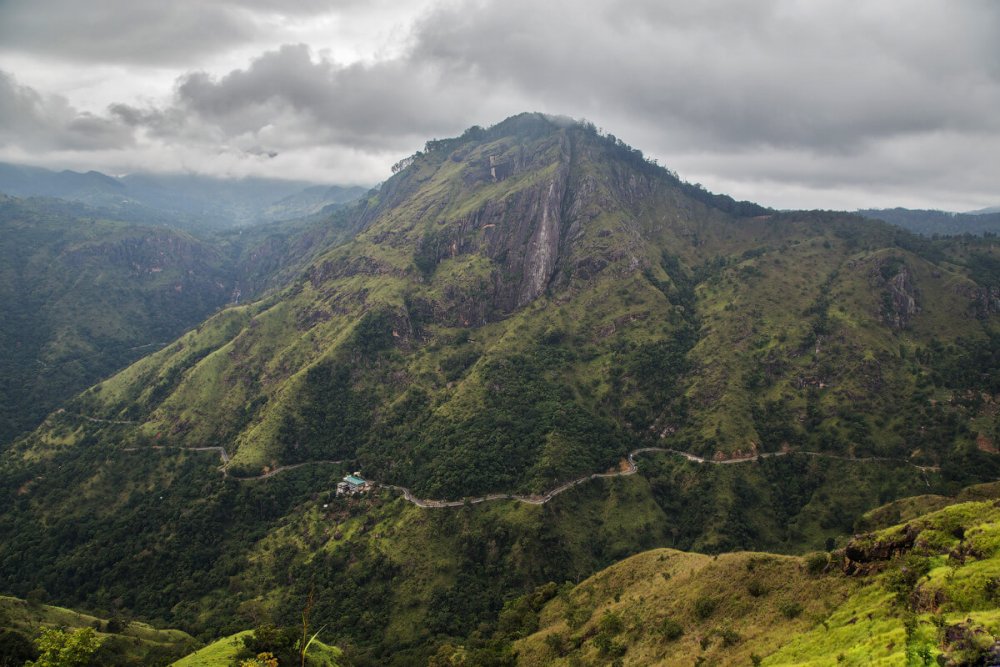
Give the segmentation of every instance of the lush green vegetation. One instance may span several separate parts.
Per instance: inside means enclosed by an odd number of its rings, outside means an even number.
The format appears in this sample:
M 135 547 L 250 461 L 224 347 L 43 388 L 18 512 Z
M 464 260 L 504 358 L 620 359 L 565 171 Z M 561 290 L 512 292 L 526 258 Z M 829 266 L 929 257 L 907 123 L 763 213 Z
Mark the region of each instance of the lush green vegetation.
M 362 203 L 316 226 L 261 240 L 278 258 L 246 269 L 267 296 L 217 313 L 162 349 L 80 394 L 35 431 L 7 448 L 0 468 L 0 588 L 21 595 L 40 589 L 62 602 L 109 614 L 118 609 L 210 639 L 255 627 L 293 625 L 314 592 L 313 623 L 356 664 L 504 664 L 513 659 L 511 642 L 546 627 L 545 606 L 563 604 L 567 629 L 540 653 L 607 662 L 628 658 L 634 623 L 613 608 L 597 616 L 552 582 L 576 581 L 647 548 L 693 549 L 712 555 L 747 549 L 795 554 L 836 549 L 866 511 L 917 492 L 944 497 L 969 484 L 999 477 L 995 389 L 998 328 L 989 239 L 929 240 L 853 216 L 827 212 L 770 212 L 690 187 L 610 136 L 528 115 L 430 144 Z M 704 585 L 655 624 L 664 642 L 748 661 L 782 629 L 809 629 L 821 608 L 796 598 L 827 568 L 827 557 L 774 558 L 773 580 L 753 580 L 732 604 L 712 591 L 746 565 L 746 557 L 676 556 L 678 568 L 705 573 Z M 669 447 L 721 461 L 767 452 L 787 455 L 731 465 L 697 464 L 671 453 L 639 454 L 640 475 L 590 480 L 539 506 L 505 500 L 448 509 L 420 510 L 388 490 L 360 498 L 336 498 L 332 489 L 348 470 L 434 498 L 456 499 L 490 493 L 540 493 L 590 473 L 627 469 L 626 453 L 642 447 Z M 766 601 L 754 623 L 775 626 L 760 636 L 737 625 L 750 599 Z M 306 465 L 254 480 L 287 465 L 323 460 L 344 464 Z M 231 457 L 221 475 L 217 446 Z M 233 245 L 228 260 L 247 258 Z
M 650 551 L 622 561 L 573 587 L 549 585 L 506 605 L 494 642 L 494 652 L 515 657 L 518 665 L 622 664 L 627 665 L 711 663 L 721 665 L 859 665 L 866 664 L 959 665 L 990 664 L 1000 635 L 1000 614 L 994 590 L 1000 547 L 996 541 L 999 516 L 994 501 L 960 503 L 928 514 L 915 516 L 905 524 L 853 538 L 843 549 L 796 558 L 747 551 L 714 557 L 668 550 Z
M 111 667 L 166 665 L 198 646 L 195 639 L 181 631 L 158 629 L 130 618 L 126 610 L 120 609 L 109 618 L 101 618 L 68 609 L 43 604 L 44 590 L 36 589 L 29 592 L 26 600 L 0 596 L 0 666 L 20 667 L 30 660 L 37 666 L 96 665 Z
M 250 631 L 243 631 L 218 640 L 172 664 L 172 667 L 277 667 L 284 665 L 303 665 L 302 658 L 299 648 L 301 629 L 293 628 L 279 628 L 271 626 L 262 626 Z M 337 648 L 307 637 L 305 663 L 306 667 L 338 667 L 341 663 L 342 652 Z
M 23 201 L 0 196 L 0 307 L 5 315 L 0 322 L 0 343 L 5 351 L 0 364 L 0 444 L 36 426 L 49 411 L 87 386 L 160 347 L 225 303 L 233 286 L 222 259 L 207 244 L 168 228 L 144 227 L 88 217 L 71 204 L 42 200 Z
M 88 386 L 170 343 L 174 338 L 232 300 L 249 299 L 289 279 L 315 251 L 314 244 L 333 245 L 353 232 L 341 213 L 315 220 L 257 227 L 241 233 L 226 233 L 198 238 L 168 226 L 138 224 L 129 220 L 105 219 L 106 212 L 59 200 L 38 199 L 22 200 L 0 195 L 0 311 L 0 343 L 5 351 L 0 361 L 0 446 L 34 428 L 50 412 Z M 161 385 L 164 394 L 175 383 Z
M 336 228 L 362 230 L 352 241 L 311 254 L 311 263 L 290 288 L 244 311 L 237 329 L 220 338 L 211 326 L 132 373 L 123 373 L 87 393 L 78 410 L 102 418 L 127 415 L 145 436 L 169 433 L 177 446 L 225 442 L 241 475 L 288 462 L 350 458 L 385 481 L 404 484 L 426 495 L 454 497 L 504 490 L 540 491 L 581 473 L 613 467 L 627 450 L 669 439 L 680 448 L 718 457 L 788 447 L 846 455 L 910 458 L 930 466 L 953 460 L 993 429 L 991 409 L 960 394 L 993 389 L 993 362 L 997 350 L 988 240 L 927 241 L 851 216 L 829 213 L 774 213 L 755 209 L 753 218 L 734 218 L 735 204 L 690 195 L 674 176 L 586 126 L 559 128 L 542 118 L 528 116 L 432 145 L 354 210 L 342 213 Z M 531 215 L 552 185 L 590 221 L 550 266 L 530 255 Z M 493 157 L 512 167 L 505 178 L 494 178 L 486 166 Z M 534 294 L 536 271 L 549 271 L 548 287 Z M 621 188 L 622 173 L 638 179 L 636 187 Z M 947 404 L 935 392 L 952 392 Z

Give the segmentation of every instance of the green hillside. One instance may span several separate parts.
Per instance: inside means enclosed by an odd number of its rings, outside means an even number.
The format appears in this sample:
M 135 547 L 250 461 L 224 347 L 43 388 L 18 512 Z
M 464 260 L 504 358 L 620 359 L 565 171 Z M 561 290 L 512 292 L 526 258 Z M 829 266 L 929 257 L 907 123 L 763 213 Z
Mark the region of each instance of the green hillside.
M 24 662 L 5 662 L 14 659 L 16 647 L 27 647 L 43 629 L 63 629 L 69 631 L 84 629 L 94 630 L 102 645 L 92 659 L 94 663 L 109 667 L 129 665 L 166 665 L 199 645 L 194 638 L 180 630 L 161 630 L 141 622 L 120 617 L 102 618 L 60 607 L 0 595 L 0 664 L 20 665 Z
M 188 234 L 162 227 L 148 227 L 90 217 L 79 206 L 54 200 L 21 200 L 0 196 L 0 307 L 5 315 L 0 322 L 0 344 L 6 352 L 0 362 L 0 443 L 4 444 L 23 432 L 34 428 L 46 414 L 87 386 L 165 344 L 227 302 L 234 285 L 224 260 L 212 247 Z
M 164 346 L 226 304 L 249 300 L 286 281 L 318 247 L 333 245 L 353 231 L 333 215 L 199 237 L 162 225 L 143 225 L 124 219 L 106 219 L 107 212 L 72 203 L 49 199 L 17 199 L 0 195 L 0 309 L 5 314 L 0 324 L 0 343 L 6 352 L 0 360 L 0 446 L 35 428 L 45 416 L 83 389 Z
M 259 279 L 252 298 L 220 311 L 167 345 L 77 396 L 6 452 L 0 464 L 0 491 L 9 510 L 0 514 L 0 589 L 19 594 L 41 587 L 56 599 L 91 609 L 125 608 L 208 639 L 242 631 L 263 616 L 278 624 L 293 624 L 307 596 L 316 591 L 315 620 L 355 664 L 423 664 L 440 650 L 486 643 L 496 634 L 505 602 L 549 582 L 576 581 L 642 550 L 663 547 L 706 552 L 771 551 L 793 555 L 833 547 L 867 511 L 904 496 L 950 496 L 966 485 L 1000 478 L 997 450 L 997 336 L 1000 265 L 991 239 L 927 240 L 857 216 L 827 212 L 775 212 L 692 187 L 591 126 L 525 114 L 453 139 L 433 141 L 358 205 L 258 241 L 259 255 L 234 241 L 230 251 Z M 384 486 L 363 497 L 337 497 L 333 490 L 343 474 L 356 471 Z M 813 581 L 789 576 L 792 588 Z M 739 557 L 719 557 L 738 570 Z M 776 558 L 788 570 L 798 561 Z
M 251 633 L 251 631 L 243 631 L 220 639 L 188 655 L 173 663 L 171 667 L 231 667 L 237 655 L 243 647 L 243 638 Z
M 451 498 L 492 491 L 538 492 L 579 474 L 612 466 L 635 445 L 669 439 L 674 447 L 714 457 L 792 447 L 851 456 L 897 457 L 932 466 L 974 454 L 976 437 L 993 438 L 993 409 L 976 396 L 997 382 L 996 375 L 967 372 L 995 354 L 994 249 L 988 242 L 927 243 L 887 227 L 842 214 L 789 213 L 734 217 L 741 204 L 716 201 L 584 126 L 558 127 L 540 116 L 524 115 L 492 128 L 435 143 L 353 212 L 362 233 L 313 260 L 288 289 L 264 301 L 222 313 L 191 334 L 80 397 L 72 411 L 101 419 L 138 421 L 127 438 L 134 444 L 166 436 L 177 446 L 223 445 L 230 452 L 232 473 L 248 475 L 276 465 L 331 458 L 354 458 L 380 480 L 409 486 L 426 495 Z
M 1000 517 L 995 500 L 959 503 L 878 532 L 856 536 L 834 554 L 819 552 L 803 557 L 744 552 L 710 556 L 665 549 L 645 552 L 622 561 L 575 586 L 548 587 L 507 606 L 499 624 L 509 635 L 531 632 L 511 646 L 519 665 L 676 665 L 703 664 L 730 665 L 986 665 L 1000 656 L 1000 603 L 996 596 L 996 575 L 1000 570 Z
M 173 663 L 171 667 L 230 667 L 234 664 L 239 662 L 241 653 L 245 650 L 244 639 L 252 635 L 254 631 L 243 631 L 220 639 L 192 653 Z M 338 648 L 329 646 L 317 640 L 310 645 L 307 656 L 307 667 L 338 667 L 342 653 Z

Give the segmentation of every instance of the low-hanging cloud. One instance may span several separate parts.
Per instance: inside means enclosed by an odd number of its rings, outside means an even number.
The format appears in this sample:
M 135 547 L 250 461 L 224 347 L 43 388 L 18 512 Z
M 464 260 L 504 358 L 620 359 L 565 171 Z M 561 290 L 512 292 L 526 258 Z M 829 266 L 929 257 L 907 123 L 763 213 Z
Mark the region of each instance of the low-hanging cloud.
M 999 169 L 993 156 L 1000 144 L 1000 50 L 994 45 L 1000 5 L 984 0 L 957 3 L 935 0 L 869 2 L 853 0 L 667 3 L 649 0 L 581 4 L 562 0 L 460 0 L 443 4 L 418 20 L 392 55 L 347 63 L 338 62 L 320 45 L 290 44 L 265 50 L 246 65 L 221 74 L 189 69 L 178 77 L 167 102 L 116 102 L 104 116 L 78 117 L 80 136 L 135 137 L 141 150 L 183 153 L 188 162 L 201 151 L 210 165 L 233 161 L 266 174 L 280 164 L 304 167 L 303 156 L 323 157 L 316 174 L 344 173 L 347 158 L 364 164 L 369 182 L 383 178 L 385 166 L 430 138 L 455 134 L 472 124 L 489 124 L 518 111 L 535 110 L 584 117 L 631 142 L 689 178 L 778 205 L 819 205 L 843 200 L 825 196 L 840 186 L 844 192 L 871 194 L 865 204 L 971 205 L 996 203 Z M 193 15 L 198 6 L 224 36 L 213 48 L 251 40 L 266 16 L 278 11 L 306 16 L 331 10 L 308 0 L 288 5 L 271 0 L 196 3 L 185 0 L 167 9 L 143 10 Z M 116 6 L 129 22 L 137 17 L 119 0 L 106 0 L 101 7 Z M 147 38 L 154 53 L 173 27 Z M 117 45 L 120 58 L 128 59 L 128 48 Z M 351 1 L 352 13 L 364 4 Z
M 133 144 L 133 137 L 130 129 L 109 119 L 78 111 L 64 97 L 56 95 L 43 95 L 31 88 L 18 83 L 12 75 L 0 70 L 0 147 L 14 145 L 22 149 L 39 151 L 54 150 L 73 150 L 86 151 L 123 148 Z
M 948 128 L 971 130 L 1000 128 L 997 115 L 987 111 L 1000 101 L 995 30 L 1000 21 L 1000 6 L 974 2 L 962 10 L 953 3 L 937 2 L 790 1 L 669 3 L 641 0 L 599 5 L 592 12 L 574 11 L 574 3 L 561 1 L 539 4 L 524 0 L 485 3 L 469 1 L 442 9 L 422 22 L 415 58 L 442 62 L 554 104 L 610 116 L 628 116 L 680 139 L 689 135 L 700 147 L 769 145 L 810 146 L 825 150 L 853 149 L 873 138 Z
M 443 80 L 441 68 L 435 64 L 410 60 L 398 60 L 340 66 L 326 58 L 315 59 L 307 45 L 287 45 L 255 59 L 247 69 L 233 71 L 218 79 L 201 72 L 184 76 L 177 85 L 176 105 L 201 122 L 212 124 L 230 136 L 255 135 L 275 126 L 287 128 L 290 132 L 274 139 L 287 148 L 317 142 L 334 143 L 355 147 L 382 149 L 398 146 L 401 138 L 426 137 L 444 129 L 451 129 L 467 121 L 470 103 L 467 93 L 468 87 Z

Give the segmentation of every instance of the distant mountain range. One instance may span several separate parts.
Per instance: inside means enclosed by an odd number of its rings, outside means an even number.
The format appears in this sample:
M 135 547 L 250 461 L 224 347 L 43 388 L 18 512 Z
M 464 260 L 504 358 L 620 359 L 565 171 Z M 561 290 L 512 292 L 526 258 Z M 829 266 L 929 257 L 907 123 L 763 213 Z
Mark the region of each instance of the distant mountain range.
M 1000 233 L 1000 207 L 992 207 L 965 213 L 958 213 L 935 210 L 918 210 L 901 208 L 883 209 L 864 209 L 856 212 L 867 218 L 881 220 L 919 234 L 927 236 L 939 235 L 944 236 L 967 234 L 981 235 L 987 233 Z
M 41 168 L 0 163 L 0 193 L 18 197 L 50 197 L 75 201 L 110 210 L 118 216 L 153 224 L 170 224 L 187 228 L 216 229 L 305 217 L 320 212 L 327 206 L 338 205 L 357 199 L 366 192 L 366 188 L 355 186 L 319 185 L 311 182 L 260 178 L 224 179 L 188 174 L 161 174 L 139 173 L 116 177 L 97 172 L 53 171 Z

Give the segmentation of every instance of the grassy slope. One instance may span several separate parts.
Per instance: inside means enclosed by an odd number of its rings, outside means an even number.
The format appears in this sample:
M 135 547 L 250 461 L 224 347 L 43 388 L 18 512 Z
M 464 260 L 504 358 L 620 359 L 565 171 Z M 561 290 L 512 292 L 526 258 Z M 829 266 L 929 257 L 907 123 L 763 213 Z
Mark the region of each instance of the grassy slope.
M 172 629 L 162 630 L 138 621 L 129 622 L 124 629 L 116 633 L 107 632 L 108 620 L 62 607 L 40 604 L 31 604 L 13 597 L 0 596 L 0 627 L 10 628 L 32 637 L 44 628 L 103 628 L 97 632 L 98 637 L 124 639 L 123 645 L 130 646 L 129 653 L 139 659 L 154 652 L 160 657 L 172 654 L 176 655 L 185 653 L 197 645 L 197 641 L 185 632 Z
M 216 641 L 188 655 L 173 663 L 172 667 L 230 667 L 234 659 L 243 646 L 242 641 L 243 637 L 249 635 L 252 631 L 243 631 Z
M 660 549 L 631 557 L 562 592 L 541 610 L 537 632 L 515 643 L 519 665 L 604 664 L 618 654 L 626 665 L 687 665 L 695 656 L 715 665 L 746 665 L 754 655 L 765 665 L 907 665 L 907 655 L 974 659 L 958 639 L 965 625 L 981 647 L 990 647 L 1000 633 L 1000 611 L 992 582 L 1000 568 L 1000 514 L 993 500 L 958 504 L 913 519 L 906 524 L 856 538 L 850 544 L 874 550 L 878 545 L 890 543 L 907 530 L 915 535 L 913 545 L 894 556 L 875 559 L 863 576 L 849 576 L 839 571 L 844 551 L 837 552 L 826 573 L 808 565 L 811 558 L 737 552 L 714 557 Z M 907 581 L 907 570 L 921 573 Z
M 243 646 L 242 639 L 253 631 L 242 631 L 216 641 L 193 653 L 173 663 L 171 667 L 230 667 Z M 338 667 L 342 653 L 338 648 L 327 645 L 317 640 L 310 646 L 308 664 L 318 667 Z

